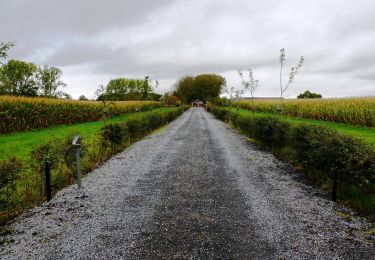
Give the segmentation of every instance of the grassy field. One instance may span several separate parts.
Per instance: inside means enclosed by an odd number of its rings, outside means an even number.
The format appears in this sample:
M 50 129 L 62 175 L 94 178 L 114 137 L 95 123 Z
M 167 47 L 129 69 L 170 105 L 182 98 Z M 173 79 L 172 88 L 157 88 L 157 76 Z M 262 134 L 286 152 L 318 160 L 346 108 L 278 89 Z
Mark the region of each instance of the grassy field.
M 364 126 L 352 125 L 341 123 L 332 122 L 320 120 L 316 120 L 294 117 L 284 116 L 284 119 L 289 122 L 295 123 L 299 123 L 314 124 L 332 128 L 343 134 L 348 135 L 359 138 L 370 144 L 375 145 L 375 127 L 368 127 Z M 255 111 L 255 115 L 261 117 L 280 117 L 280 116 L 272 113 L 256 112 Z M 248 115 L 252 115 L 252 111 L 245 109 L 239 109 L 240 114 Z M 232 111 L 236 113 L 236 108 L 227 108 Z
M 65 125 L 24 132 L 18 132 L 11 134 L 0 135 L 0 160 L 12 155 L 21 160 L 26 160 L 29 156 L 30 152 L 36 147 L 42 144 L 50 142 L 57 138 L 60 139 L 64 139 L 75 134 L 80 134 L 85 142 L 88 143 L 92 142 L 94 138 L 97 134 L 100 128 L 104 126 L 104 121 L 94 121 L 96 122 L 79 123 L 71 125 Z M 136 116 L 138 117 L 148 112 L 133 112 L 114 117 L 106 120 L 106 123 L 119 123 Z M 152 111 L 169 111 L 173 108 L 159 108 Z

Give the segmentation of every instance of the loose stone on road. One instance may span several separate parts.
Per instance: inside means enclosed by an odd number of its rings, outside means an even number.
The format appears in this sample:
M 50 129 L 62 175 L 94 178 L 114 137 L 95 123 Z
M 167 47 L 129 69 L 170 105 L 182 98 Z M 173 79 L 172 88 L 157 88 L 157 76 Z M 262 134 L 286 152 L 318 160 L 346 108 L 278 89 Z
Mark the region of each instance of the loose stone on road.
M 0 259 L 218 259 L 307 259 L 316 258 L 375 259 L 374 241 L 366 240 L 365 230 L 371 226 L 362 219 L 353 215 L 350 219 L 344 219 L 336 212 L 343 211 L 350 215 L 351 211 L 328 200 L 320 192 L 298 180 L 298 174 L 285 164 L 279 161 L 270 153 L 259 149 L 233 130 L 201 108 L 191 108 L 164 130 L 148 137 L 128 148 L 85 177 L 82 183 L 84 190 L 77 190 L 75 185 L 60 191 L 51 201 L 29 211 L 18 218 L 10 227 L 10 233 L 3 238 L 0 254 Z

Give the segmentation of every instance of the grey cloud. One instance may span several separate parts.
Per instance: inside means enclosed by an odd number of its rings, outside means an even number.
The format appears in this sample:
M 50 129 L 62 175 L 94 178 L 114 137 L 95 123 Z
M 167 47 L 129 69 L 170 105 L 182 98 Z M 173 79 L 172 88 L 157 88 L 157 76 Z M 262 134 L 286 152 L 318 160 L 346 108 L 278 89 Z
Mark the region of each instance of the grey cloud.
M 86 92 L 92 84 L 93 92 L 100 78 L 120 75 L 141 77 L 147 74 L 168 85 L 161 88 L 165 90 L 172 86 L 172 79 L 177 80 L 181 75 L 211 72 L 227 74 L 229 84 L 239 85 L 236 69 L 252 68 L 262 80 L 263 84 L 259 95 L 270 95 L 277 84 L 278 58 L 280 48 L 285 47 L 287 51 L 287 67 L 295 65 L 301 55 L 305 56 L 306 62 L 296 79 L 295 86 L 289 94 L 293 95 L 306 88 L 314 88 L 327 95 L 339 93 L 351 95 L 364 92 L 375 95 L 375 91 L 369 87 L 375 83 L 373 66 L 375 59 L 373 52 L 375 14 L 375 4 L 370 0 L 299 1 L 295 0 L 278 1 L 274 0 L 262 1 L 241 0 L 237 1 L 193 0 L 188 1 L 178 0 L 99 1 L 13 0 L 2 4 L 4 10 L 0 18 L 0 23 L 8 25 L 0 27 L 0 34 L 3 41 L 16 40 L 16 47 L 10 53 L 11 57 L 59 66 L 68 70 L 64 76 L 69 84 L 75 85 L 73 95 L 78 96 L 79 91 Z M 359 87 L 352 89 L 353 83 Z M 79 68 L 85 68 L 82 72 Z

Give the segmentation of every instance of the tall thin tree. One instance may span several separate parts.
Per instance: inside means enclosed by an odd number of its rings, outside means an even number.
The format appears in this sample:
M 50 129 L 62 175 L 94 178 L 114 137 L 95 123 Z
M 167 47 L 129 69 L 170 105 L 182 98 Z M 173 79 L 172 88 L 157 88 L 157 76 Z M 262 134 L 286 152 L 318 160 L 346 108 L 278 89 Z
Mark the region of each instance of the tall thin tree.
M 295 77 L 302 66 L 304 62 L 304 58 L 305 57 L 301 56 L 299 61 L 297 65 L 296 66 L 291 68 L 289 75 L 289 78 L 287 83 L 283 84 L 282 77 L 283 68 L 286 56 L 286 53 L 284 48 L 283 47 L 280 51 L 279 62 L 280 60 L 280 98 L 281 104 L 282 106 L 283 96 L 283 95 L 293 82 Z M 280 110 L 282 110 L 282 107 L 280 107 Z
M 251 96 L 252 102 L 252 110 L 253 114 L 255 113 L 254 98 L 255 92 L 259 86 L 259 80 L 256 80 L 254 77 L 253 71 L 250 69 L 248 69 L 249 75 L 248 81 L 245 80 L 243 74 L 241 70 L 238 71 L 239 75 L 241 79 L 241 83 L 243 87 L 244 90 L 249 90 Z

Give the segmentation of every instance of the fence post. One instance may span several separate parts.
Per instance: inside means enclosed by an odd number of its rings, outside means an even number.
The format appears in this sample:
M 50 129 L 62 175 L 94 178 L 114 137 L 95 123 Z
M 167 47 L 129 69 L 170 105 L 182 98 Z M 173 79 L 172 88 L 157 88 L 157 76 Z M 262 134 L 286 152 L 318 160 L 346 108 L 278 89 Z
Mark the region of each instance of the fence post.
M 76 153 L 76 157 L 77 175 L 77 181 L 78 189 L 81 189 L 81 173 L 80 156 L 80 139 L 81 139 L 80 135 L 76 135 L 73 139 L 72 145 L 75 147 Z
M 337 171 L 335 171 L 333 172 L 332 185 L 332 201 L 336 201 L 337 199 Z
M 50 171 L 52 166 L 52 162 L 46 161 L 45 162 L 44 168 L 45 172 L 45 185 L 46 189 L 45 189 L 47 201 L 50 201 L 52 197 L 51 179 L 51 173 Z

